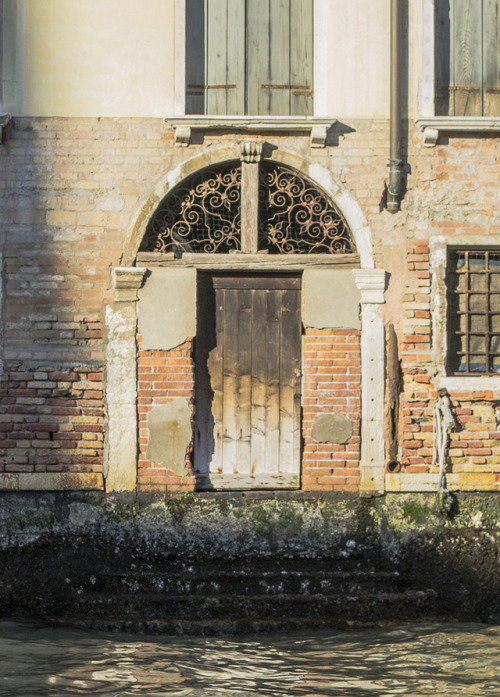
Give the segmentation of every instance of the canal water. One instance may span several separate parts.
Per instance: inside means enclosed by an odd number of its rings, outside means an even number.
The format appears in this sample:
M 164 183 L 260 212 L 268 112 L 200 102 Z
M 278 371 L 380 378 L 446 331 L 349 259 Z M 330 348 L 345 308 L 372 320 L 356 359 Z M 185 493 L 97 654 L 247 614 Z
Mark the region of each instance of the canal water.
M 285 633 L 236 637 L 152 637 L 106 634 L 5 621 L 0 623 L 0 696 L 25 697 L 79 695 L 96 695 L 110 697 L 257 697 L 329 697 L 338 695 L 360 697 L 408 695 L 459 696 L 500 695 L 500 627 L 476 624 L 404 626 L 348 632 Z

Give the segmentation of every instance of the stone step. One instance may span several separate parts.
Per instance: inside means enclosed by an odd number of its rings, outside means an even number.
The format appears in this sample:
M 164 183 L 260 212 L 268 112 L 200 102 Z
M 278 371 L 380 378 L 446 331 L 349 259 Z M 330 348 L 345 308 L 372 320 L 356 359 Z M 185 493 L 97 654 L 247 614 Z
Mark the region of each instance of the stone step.
M 279 570 L 254 572 L 223 569 L 198 569 L 191 571 L 161 573 L 150 571 L 127 573 L 109 573 L 91 577 L 80 587 L 86 592 L 129 593 L 162 592 L 172 594 L 236 594 L 240 595 L 285 593 L 306 594 L 354 593 L 361 589 L 389 591 L 403 589 L 407 580 L 396 571 L 331 570 Z
M 327 621 L 335 619 L 350 620 L 382 620 L 397 617 L 404 619 L 415 617 L 423 612 L 433 614 L 436 595 L 433 591 L 407 590 L 403 592 L 381 593 L 361 592 L 355 595 L 336 594 L 332 595 L 314 594 L 236 595 L 213 596 L 201 595 L 170 595 L 163 593 L 136 593 L 132 595 L 98 594 L 81 594 L 67 609 L 67 614 L 85 618 L 114 621 L 117 616 L 123 621 L 183 620 L 188 621 L 216 621 L 223 617 L 250 620 L 264 617 L 278 621 L 282 618 L 307 618 Z

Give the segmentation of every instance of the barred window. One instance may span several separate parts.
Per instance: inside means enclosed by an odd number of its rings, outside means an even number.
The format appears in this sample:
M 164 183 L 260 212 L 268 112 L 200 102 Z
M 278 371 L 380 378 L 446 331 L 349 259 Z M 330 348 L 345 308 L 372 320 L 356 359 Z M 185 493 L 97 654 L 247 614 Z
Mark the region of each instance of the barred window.
M 500 249 L 475 249 L 450 249 L 448 260 L 448 369 L 451 374 L 500 374 Z

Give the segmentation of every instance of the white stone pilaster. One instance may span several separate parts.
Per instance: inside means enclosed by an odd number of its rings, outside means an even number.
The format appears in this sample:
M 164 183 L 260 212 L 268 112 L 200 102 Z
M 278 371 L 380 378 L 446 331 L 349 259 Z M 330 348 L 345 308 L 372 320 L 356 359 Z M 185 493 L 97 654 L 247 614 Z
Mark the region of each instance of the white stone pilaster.
M 105 321 L 107 342 L 106 351 L 106 382 L 107 436 L 105 447 L 105 477 L 107 493 L 123 491 L 135 491 L 137 479 L 137 353 L 136 344 L 138 291 L 143 281 L 145 269 L 131 268 L 119 268 L 114 270 L 115 304 L 106 306 Z
M 352 271 L 361 296 L 361 450 L 360 473 L 360 493 L 366 495 L 384 493 L 385 477 L 384 407 L 385 375 L 385 340 L 384 325 L 381 309 L 384 299 L 386 272 L 380 269 L 357 269 Z

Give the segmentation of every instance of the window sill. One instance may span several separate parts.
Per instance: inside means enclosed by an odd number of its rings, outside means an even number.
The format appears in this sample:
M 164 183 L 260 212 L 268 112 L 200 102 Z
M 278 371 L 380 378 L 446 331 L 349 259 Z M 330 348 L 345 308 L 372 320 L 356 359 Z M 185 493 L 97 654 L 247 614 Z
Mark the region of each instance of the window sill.
M 432 381 L 437 389 L 445 388 L 451 393 L 493 392 L 494 397 L 500 397 L 500 375 L 498 376 L 482 376 L 478 377 L 472 376 L 445 376 L 437 377 Z
M 500 117 L 461 117 L 436 116 L 432 117 L 420 117 L 414 120 L 416 124 L 423 132 L 424 136 L 423 141 L 423 145 L 427 147 L 434 147 L 441 133 L 448 132 L 493 133 L 500 133 Z
M 217 116 L 185 115 L 187 116 L 166 117 L 165 120 L 175 131 L 174 141 L 176 146 L 185 147 L 189 145 L 192 130 L 241 130 L 247 132 L 285 131 L 301 131 L 310 133 L 310 147 L 325 147 L 328 130 L 336 123 L 336 119 L 316 117 L 290 116 L 271 116 L 267 117 L 257 116 Z

